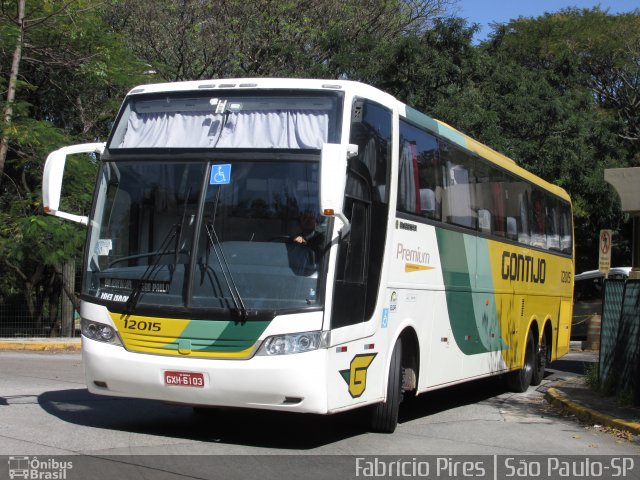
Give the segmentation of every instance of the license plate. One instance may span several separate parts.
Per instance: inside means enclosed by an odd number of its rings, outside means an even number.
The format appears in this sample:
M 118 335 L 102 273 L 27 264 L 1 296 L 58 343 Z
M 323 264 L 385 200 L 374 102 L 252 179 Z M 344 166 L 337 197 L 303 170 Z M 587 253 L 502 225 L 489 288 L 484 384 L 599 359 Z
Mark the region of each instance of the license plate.
M 164 376 L 165 385 L 174 386 L 195 387 L 200 388 L 204 387 L 204 373 L 191 372 L 165 371 Z

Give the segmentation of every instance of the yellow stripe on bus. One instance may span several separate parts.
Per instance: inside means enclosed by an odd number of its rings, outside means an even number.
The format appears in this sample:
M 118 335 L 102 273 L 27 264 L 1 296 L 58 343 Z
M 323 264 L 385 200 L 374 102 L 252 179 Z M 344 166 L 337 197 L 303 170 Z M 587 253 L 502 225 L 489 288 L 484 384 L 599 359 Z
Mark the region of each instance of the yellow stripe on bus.
M 410 263 L 406 263 L 405 266 L 405 272 L 411 272 L 429 270 L 436 268 L 434 267 L 423 265 Z

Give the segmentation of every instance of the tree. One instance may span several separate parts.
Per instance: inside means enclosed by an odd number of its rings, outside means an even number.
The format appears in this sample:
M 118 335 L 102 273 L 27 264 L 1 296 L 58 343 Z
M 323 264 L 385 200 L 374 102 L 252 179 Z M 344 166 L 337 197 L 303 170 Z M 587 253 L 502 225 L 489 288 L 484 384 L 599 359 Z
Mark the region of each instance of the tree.
M 402 35 L 423 30 L 439 14 L 443 13 L 454 0 L 365 0 L 357 2 L 330 0 L 303 2 L 298 0 L 249 2 L 238 0 L 223 0 L 212 2 L 165 0 L 113 0 L 111 22 L 114 29 L 126 35 L 129 47 L 162 78 L 169 81 L 242 76 L 304 76 L 328 78 L 357 77 L 359 69 L 367 67 L 386 44 Z
M 517 163 L 549 181 L 567 189 L 574 201 L 578 271 L 594 268 L 598 231 L 602 228 L 626 231 L 625 217 L 620 213 L 617 197 L 603 179 L 603 169 L 634 164 L 637 148 L 631 134 L 636 93 L 631 94 L 634 79 L 638 80 L 637 59 L 628 47 L 631 38 L 638 38 L 640 30 L 631 28 L 638 21 L 637 13 L 615 16 L 596 10 L 570 10 L 531 19 L 520 19 L 496 27 L 490 40 L 479 46 L 472 45 L 474 28 L 460 19 L 445 19 L 435 22 L 432 29 L 403 37 L 378 64 L 379 68 L 372 77 L 378 85 L 413 106 L 451 125 L 514 159 Z M 628 264 L 629 245 L 618 240 L 617 262 Z M 611 40 L 617 30 L 630 32 L 625 41 Z M 601 92 L 605 83 L 610 86 L 609 100 L 605 100 Z
M 559 89 L 567 80 L 588 87 L 592 92 L 597 105 L 618 120 L 619 131 L 617 135 L 628 143 L 636 156 L 635 163 L 640 162 L 640 104 L 640 8 L 632 12 L 613 15 L 596 7 L 592 9 L 566 9 L 537 18 L 514 20 L 497 30 L 494 36 L 494 42 L 500 42 L 502 51 L 508 51 L 511 57 L 532 69 L 556 70 Z
M 2 181 L 2 177 L 9 143 L 7 135 L 10 127 L 13 114 L 13 105 L 15 98 L 17 80 L 22 53 L 24 34 L 26 28 L 25 21 L 25 0 L 18 0 L 17 13 L 14 21 L 17 27 L 18 33 L 15 43 L 8 83 L 7 94 L 3 115 L 3 128 L 4 132 L 0 140 L 0 184 Z M 4 2 L 1 3 L 3 13 L 4 15 Z
M 573 199 L 576 234 L 576 262 L 578 271 L 596 267 L 598 232 L 601 228 L 626 229 L 625 218 L 620 211 L 617 197 L 603 179 L 603 169 L 633 165 L 638 143 L 627 133 L 634 129 L 632 115 L 625 113 L 632 104 L 623 105 L 623 98 L 629 98 L 623 78 L 638 76 L 637 57 L 621 55 L 625 50 L 623 43 L 613 39 L 615 31 L 629 31 L 629 25 L 637 25 L 638 14 L 610 15 L 597 9 L 591 10 L 570 9 L 536 18 L 514 20 L 503 26 L 497 26 L 491 39 L 480 48 L 486 53 L 487 75 L 482 83 L 483 110 L 495 112 L 496 126 L 492 128 L 493 138 L 488 141 L 483 131 L 478 136 L 542 177 L 567 189 Z M 628 265 L 630 253 L 626 242 L 619 242 L 615 260 Z M 601 96 L 599 86 L 607 82 L 618 86 L 609 93 L 621 101 L 616 103 Z M 605 69 L 607 58 L 620 55 L 618 59 Z M 614 73 L 619 80 L 609 82 Z M 636 29 L 635 39 L 640 35 Z
M 25 306 L 29 315 L 23 326 L 25 332 L 41 333 L 55 327 L 52 323 L 58 299 L 64 294 L 61 279 L 63 268 L 79 257 L 86 233 L 84 228 L 42 215 L 40 189 L 44 159 L 50 151 L 66 144 L 107 137 L 109 125 L 126 90 L 142 80 L 142 67 L 103 22 L 104 10 L 84 1 L 69 2 L 44 0 L 30 0 L 26 5 L 25 19 L 32 19 L 25 30 L 19 75 L 12 105 L 11 129 L 2 133 L 8 144 L 2 184 L 0 188 L 0 278 L 0 296 L 3 305 L 17 302 Z M 76 167 L 78 179 L 67 184 L 66 200 L 85 209 L 89 209 L 96 168 L 96 164 L 69 159 L 67 169 Z M 8 17 L 0 17 L 0 37 L 14 39 L 16 28 Z M 9 73 L 13 51 L 0 48 L 0 67 Z M 5 1 L 2 6 L 4 12 L 8 11 L 9 2 Z M 7 106 L 5 101 L 1 107 L 6 111 Z

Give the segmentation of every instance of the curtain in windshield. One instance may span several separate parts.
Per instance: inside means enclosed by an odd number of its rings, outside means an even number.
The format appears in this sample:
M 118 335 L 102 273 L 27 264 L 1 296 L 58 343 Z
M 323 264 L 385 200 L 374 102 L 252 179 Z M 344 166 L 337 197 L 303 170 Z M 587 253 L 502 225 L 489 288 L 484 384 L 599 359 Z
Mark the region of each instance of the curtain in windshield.
M 320 149 L 323 143 L 328 141 L 329 114 L 325 111 L 263 111 L 259 112 L 229 112 L 222 114 L 206 112 L 138 113 L 132 111 L 128 119 L 127 129 L 119 148 L 266 148 L 291 149 Z

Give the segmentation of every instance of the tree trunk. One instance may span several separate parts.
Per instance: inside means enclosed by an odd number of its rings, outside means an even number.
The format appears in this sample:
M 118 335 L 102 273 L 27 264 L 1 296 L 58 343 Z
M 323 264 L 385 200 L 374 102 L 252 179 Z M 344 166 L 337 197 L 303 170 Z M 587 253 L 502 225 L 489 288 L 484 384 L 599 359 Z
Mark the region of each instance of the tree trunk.
M 66 260 L 63 265 L 62 274 L 63 291 L 68 294 L 61 295 L 61 307 L 60 311 L 61 325 L 61 337 L 71 337 L 74 333 L 74 305 L 68 293 L 74 291 L 75 283 L 75 264 L 73 260 Z
M 0 141 L 0 184 L 2 181 L 2 174 L 4 171 L 5 163 L 9 145 L 8 136 L 9 128 L 12 120 L 13 112 L 13 104 L 15 99 L 16 89 L 16 85 L 19 72 L 24 36 L 25 0 L 18 0 L 18 15 L 15 22 L 18 24 L 19 32 L 13 56 L 9 79 L 7 96 L 3 116 L 3 128 L 4 132 Z

